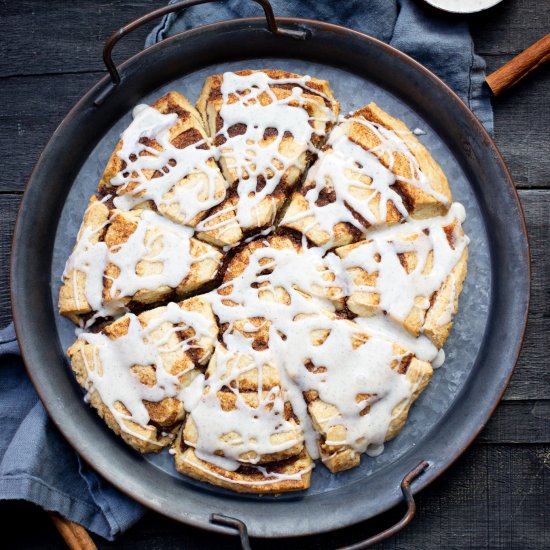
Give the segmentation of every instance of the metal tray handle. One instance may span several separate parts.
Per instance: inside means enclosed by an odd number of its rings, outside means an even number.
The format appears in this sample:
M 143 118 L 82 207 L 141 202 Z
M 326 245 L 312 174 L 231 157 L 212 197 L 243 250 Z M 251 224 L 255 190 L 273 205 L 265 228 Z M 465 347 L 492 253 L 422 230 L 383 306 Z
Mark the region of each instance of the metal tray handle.
M 408 525 L 412 520 L 416 512 L 416 504 L 410 486 L 413 480 L 420 476 L 429 466 L 428 461 L 422 461 L 408 473 L 403 478 L 400 485 L 407 506 L 407 510 L 404 516 L 395 524 L 389 528 L 373 536 L 352 545 L 340 548 L 339 550 L 360 550 L 369 547 L 386 539 L 394 535 Z
M 170 13 L 196 5 L 203 4 L 219 0 L 184 0 L 177 3 L 165 6 L 142 16 L 117 30 L 106 42 L 103 53 L 103 59 L 112 80 L 113 86 L 118 86 L 121 81 L 120 75 L 112 58 L 112 51 L 120 39 L 134 30 L 155 19 Z M 407 505 L 407 511 L 401 520 L 391 527 L 380 533 L 353 545 L 341 548 L 340 550 L 361 550 L 381 541 L 393 535 L 408 525 L 413 518 L 416 511 L 416 505 L 410 487 L 411 482 L 426 470 L 429 462 L 423 461 L 405 475 L 401 483 L 401 489 Z M 304 39 L 306 35 L 305 31 L 279 28 L 271 6 L 268 0 L 252 0 L 263 8 L 266 19 L 267 29 L 275 35 L 286 36 L 297 39 Z M 211 523 L 233 528 L 239 533 L 242 550 L 251 550 L 248 532 L 246 524 L 241 520 L 220 514 L 212 514 L 210 518 Z
M 120 83 L 121 79 L 120 75 L 112 58 L 112 52 L 114 47 L 121 38 L 138 28 L 155 19 L 170 13 L 193 6 L 220 0 L 184 0 L 180 2 L 159 8 L 140 17 L 127 24 L 112 34 L 105 44 L 103 52 L 103 60 L 111 77 L 113 84 L 116 86 Z M 258 4 L 263 8 L 266 19 L 267 29 L 275 35 L 286 36 L 297 39 L 304 39 L 306 35 L 305 31 L 287 29 L 283 29 L 278 26 L 272 7 L 268 0 L 251 0 Z
M 415 467 L 405 475 L 401 482 L 400 486 L 408 509 L 402 519 L 389 528 L 379 533 L 364 540 L 349 546 L 342 547 L 338 550 L 361 550 L 380 542 L 394 535 L 408 525 L 412 520 L 416 511 L 416 504 L 410 486 L 414 479 L 418 477 L 428 468 L 429 464 L 427 461 L 422 461 Z M 238 531 L 242 549 L 245 550 L 251 550 L 248 532 L 246 524 L 242 521 L 238 519 L 220 514 L 213 514 L 209 517 L 211 523 L 233 528 Z

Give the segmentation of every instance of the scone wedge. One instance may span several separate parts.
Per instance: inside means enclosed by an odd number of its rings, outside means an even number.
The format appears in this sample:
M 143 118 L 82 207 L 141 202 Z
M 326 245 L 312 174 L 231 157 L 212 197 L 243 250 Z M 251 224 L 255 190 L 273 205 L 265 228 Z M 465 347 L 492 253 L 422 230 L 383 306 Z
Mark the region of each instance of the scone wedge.
M 143 313 L 138 316 L 127 314 L 105 327 L 98 333 L 82 333 L 68 351 L 72 369 L 80 385 L 88 391 L 87 397 L 90 404 L 105 421 L 108 426 L 128 444 L 140 452 L 157 452 L 172 442 L 185 414 L 184 406 L 180 397 L 182 390 L 191 384 L 197 376 L 203 376 L 196 367 L 206 364 L 212 354 L 217 334 L 217 328 L 213 314 L 208 302 L 201 298 L 192 298 L 178 304 L 172 303 Z
M 194 107 L 178 92 L 168 92 L 151 106 L 140 105 L 135 108 L 133 121 L 122 134 L 121 138 L 109 160 L 98 187 L 98 192 L 104 196 L 114 196 L 115 206 L 125 209 L 154 209 L 176 223 L 195 227 L 211 208 L 220 203 L 225 198 L 226 183 L 217 166 L 199 115 Z
M 417 337 L 423 332 L 440 349 L 448 337 L 452 324 L 452 320 L 458 309 L 458 301 L 467 271 L 468 242 L 461 225 L 464 210 L 458 205 L 453 205 L 448 215 L 399 225 L 372 235 L 371 239 L 338 248 L 335 252 L 340 258 L 348 276 L 347 287 L 349 294 L 345 301 L 349 310 L 360 316 L 371 316 L 382 312 Z
M 236 470 L 228 470 L 199 458 L 193 448 L 185 446 L 179 437 L 173 448 L 177 471 L 197 480 L 207 482 L 213 485 L 240 493 L 269 494 L 274 494 L 299 491 L 308 489 L 311 482 L 311 473 L 315 464 L 304 449 L 299 456 L 286 460 L 272 463 L 261 469 L 241 464 Z
M 223 239 L 227 245 L 234 245 L 239 237 L 237 231 L 228 231 L 222 236 L 216 235 L 220 214 L 225 216 L 223 228 L 233 220 L 245 235 L 273 225 L 288 195 L 297 185 L 303 174 L 314 158 L 316 152 L 323 144 L 340 108 L 326 81 L 277 70 L 262 70 L 220 74 L 208 77 L 197 104 L 198 109 L 211 138 L 220 151 L 220 167 L 230 187 L 230 195 L 210 216 L 216 240 Z
M 405 423 L 410 406 L 427 385 L 431 377 L 432 369 L 430 363 L 418 359 L 401 345 L 368 330 L 363 326 L 327 313 L 301 316 L 295 319 L 286 354 L 281 360 L 290 377 L 302 391 L 313 426 L 319 435 L 318 443 L 321 460 L 333 473 L 359 465 L 361 452 L 377 452 L 384 442 L 395 437 Z
M 302 189 L 294 194 L 281 225 L 299 231 L 315 244 L 328 249 L 359 241 L 370 228 L 394 224 L 409 217 L 424 218 L 445 213 L 451 202 L 451 193 L 445 176 L 439 166 L 410 130 L 400 121 L 391 117 L 372 102 L 367 106 L 347 116 L 334 128 L 326 145 L 321 152 L 318 159 L 309 171 Z
M 59 311 L 77 324 L 93 316 L 110 317 L 122 312 L 130 306 L 141 307 L 172 297 L 181 298 L 216 279 L 223 256 L 219 250 L 192 237 L 193 230 L 174 223 L 149 210 L 122 211 L 116 209 L 112 210 L 92 196 L 72 254 L 68 261 L 59 298 Z
M 257 351 L 238 334 L 226 339 L 230 344 L 229 350 L 224 344 L 218 344 L 207 368 L 203 393 L 190 410 L 179 442 L 175 445 L 177 469 L 187 474 L 220 486 L 231 485 L 233 489 L 243 492 L 269 492 L 305 488 L 309 481 L 309 470 L 301 471 L 298 467 L 309 460 L 304 450 L 303 435 L 299 424 L 286 397 L 274 359 L 268 350 Z

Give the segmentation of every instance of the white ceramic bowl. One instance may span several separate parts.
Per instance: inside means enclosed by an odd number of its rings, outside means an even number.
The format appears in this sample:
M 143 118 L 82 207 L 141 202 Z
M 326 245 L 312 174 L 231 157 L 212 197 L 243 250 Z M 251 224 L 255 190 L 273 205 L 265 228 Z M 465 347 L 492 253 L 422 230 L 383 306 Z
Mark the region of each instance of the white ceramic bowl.
M 463 13 L 463 14 L 479 12 L 487 9 L 501 2 L 503 0 L 424 0 L 425 2 L 434 7 L 450 13 Z

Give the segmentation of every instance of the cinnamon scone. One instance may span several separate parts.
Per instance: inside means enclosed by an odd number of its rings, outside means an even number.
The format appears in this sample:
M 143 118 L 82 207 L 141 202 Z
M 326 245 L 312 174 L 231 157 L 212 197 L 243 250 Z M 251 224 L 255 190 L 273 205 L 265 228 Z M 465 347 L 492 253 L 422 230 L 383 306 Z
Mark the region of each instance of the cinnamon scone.
M 209 217 L 214 228 L 201 227 L 229 246 L 239 241 L 238 232 L 227 232 L 218 236 L 218 227 L 222 228 L 229 223 L 227 219 L 234 219 L 244 234 L 273 225 L 281 208 L 324 142 L 340 109 L 326 81 L 282 71 L 270 70 L 248 71 L 208 76 L 197 104 L 205 125 L 218 150 L 221 169 L 233 192 L 233 201 L 230 197 Z M 221 226 L 220 211 L 227 217 Z
M 268 350 L 254 351 L 249 344 L 238 337 L 230 339 L 230 348 L 218 343 L 205 375 L 205 387 L 202 395 L 189 412 L 183 434 L 185 444 L 195 448 L 201 456 L 223 457 L 226 463 L 263 464 L 286 459 L 301 453 L 303 446 L 303 434 L 293 414 L 291 404 L 286 400 L 277 368 Z M 216 422 L 212 424 L 212 418 L 216 418 Z
M 409 217 L 424 218 L 445 213 L 451 202 L 451 194 L 446 177 L 439 166 L 410 130 L 400 121 L 391 117 L 372 102 L 367 106 L 345 117 L 333 130 L 327 143 L 316 162 L 309 171 L 302 189 L 294 195 L 280 225 L 299 231 L 316 245 L 331 248 L 341 246 L 360 240 L 369 228 L 394 224 Z
M 325 307 L 330 307 L 329 300 L 337 307 L 341 307 L 343 292 L 336 273 L 332 269 L 331 262 L 323 257 L 323 253 L 320 249 L 307 247 L 291 235 L 275 234 L 268 237 L 254 240 L 237 251 L 227 266 L 223 278 L 223 282 L 217 292 L 223 296 L 227 296 L 226 300 L 241 296 L 279 304 L 288 305 L 293 299 L 302 301 L 302 297 L 312 297 L 323 301 Z
M 125 210 L 147 208 L 152 208 L 176 223 L 195 227 L 211 208 L 223 201 L 226 191 L 226 183 L 217 166 L 199 115 L 196 110 L 183 96 L 176 92 L 169 92 L 151 105 L 139 105 L 133 110 L 134 120 L 124 132 L 109 161 L 97 189 L 103 195 L 114 195 L 114 206 Z
M 67 352 L 77 380 L 82 387 L 87 390 L 87 400 L 104 420 L 108 426 L 128 444 L 140 452 L 157 452 L 173 441 L 174 435 L 184 418 L 185 413 L 183 400 L 186 388 L 190 387 L 197 376 L 203 376 L 196 367 L 207 364 L 213 351 L 218 331 L 210 305 L 205 299 L 197 297 L 178 303 L 173 302 L 138 315 L 127 314 L 95 333 L 82 332 Z
M 222 260 L 221 251 L 192 237 L 192 229 L 178 225 L 152 211 L 146 210 L 129 211 L 109 210 L 105 204 L 92 197 L 72 254 L 67 263 L 64 275 L 64 283 L 60 291 L 59 311 L 76 323 L 92 315 L 99 317 L 109 317 L 124 311 L 131 304 L 136 305 L 152 304 L 171 296 L 181 298 L 215 279 Z
M 367 240 L 339 248 L 335 252 L 342 260 L 342 265 L 348 275 L 346 286 L 349 295 L 346 299 L 347 308 L 359 316 L 369 316 L 382 312 L 416 336 L 423 332 L 440 348 L 446 340 L 452 326 L 452 320 L 458 308 L 458 300 L 467 271 L 468 239 L 464 234 L 461 223 L 464 219 L 464 209 L 456 203 L 451 208 L 447 215 L 423 220 L 415 220 L 376 232 Z
M 282 367 L 303 394 L 314 428 L 319 435 L 318 443 L 321 460 L 333 473 L 357 466 L 362 452 L 375 454 L 381 451 L 384 442 L 395 437 L 405 423 L 410 405 L 427 386 L 433 371 L 430 363 L 418 359 L 401 345 L 346 319 L 340 319 L 327 312 L 312 315 L 301 315 L 294 318 L 283 356 L 279 355 Z
M 186 446 L 179 436 L 173 448 L 176 467 L 177 471 L 197 480 L 207 482 L 213 485 L 241 493 L 268 494 L 276 494 L 293 491 L 299 491 L 308 489 L 311 482 L 311 473 L 314 466 L 313 461 L 305 449 L 298 456 L 261 466 L 239 464 L 236 470 L 227 469 L 216 463 L 202 460 L 198 457 L 194 448 Z
M 275 362 L 268 349 L 259 350 L 238 332 L 230 336 L 225 335 L 226 344 L 218 344 L 206 371 L 204 388 L 201 396 L 191 406 L 179 443 L 175 444 L 177 469 L 197 479 L 206 479 L 211 483 L 243 492 L 268 492 L 308 488 L 311 461 L 304 450 L 304 437 L 298 421 L 286 396 Z

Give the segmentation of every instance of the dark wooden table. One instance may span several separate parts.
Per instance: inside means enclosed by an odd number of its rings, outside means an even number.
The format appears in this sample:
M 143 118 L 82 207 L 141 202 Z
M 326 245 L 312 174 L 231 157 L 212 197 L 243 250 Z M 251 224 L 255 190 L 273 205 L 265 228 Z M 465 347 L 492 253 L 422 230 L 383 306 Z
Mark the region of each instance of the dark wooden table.
M 412 525 L 380 548 L 550 548 L 550 378 L 549 373 L 550 299 L 550 63 L 495 103 L 495 138 L 512 171 L 525 210 L 532 249 L 533 281 L 529 326 L 523 352 L 506 395 L 481 435 L 448 472 L 418 496 L 418 514 Z M 163 2 L 159 0 L 127 0 L 121 1 L 5 0 L 0 3 L 1 36 L 0 43 L 0 205 L 0 327 L 10 322 L 8 271 L 11 233 L 24 185 L 43 146 L 68 109 L 102 74 L 101 50 L 104 40 L 114 29 Z M 506 0 L 500 5 L 470 20 L 477 51 L 485 57 L 490 72 L 550 31 L 550 2 L 546 0 Z M 100 548 L 237 548 L 234 540 L 211 535 L 176 523 L 151 512 L 142 521 L 113 544 L 94 538 Z M 64 544 L 45 513 L 28 503 L 0 503 L 2 523 L 2 548 L 62 548 Z M 390 524 L 403 512 L 397 509 L 372 522 L 333 535 L 284 543 L 254 544 L 263 547 L 330 548 L 349 543 Z M 127 37 L 117 48 L 116 57 L 122 60 L 141 48 L 148 28 Z M 26 529 L 7 529 L 23 518 Z

